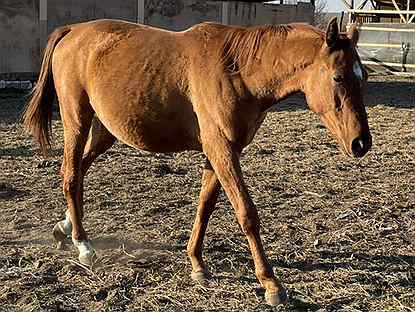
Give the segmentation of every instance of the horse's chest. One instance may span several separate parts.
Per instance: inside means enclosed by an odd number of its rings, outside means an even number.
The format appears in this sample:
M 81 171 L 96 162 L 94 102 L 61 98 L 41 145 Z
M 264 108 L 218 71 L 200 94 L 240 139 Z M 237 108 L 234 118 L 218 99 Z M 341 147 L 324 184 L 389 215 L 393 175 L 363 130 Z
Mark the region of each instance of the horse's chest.
M 265 113 L 260 113 L 255 110 L 250 111 L 246 110 L 241 112 L 241 111 L 236 110 L 232 114 L 228 114 L 225 118 L 219 118 L 215 121 L 217 122 L 227 138 L 234 143 L 239 146 L 244 147 L 250 144 L 255 136 L 259 127 L 260 127 L 266 115 Z

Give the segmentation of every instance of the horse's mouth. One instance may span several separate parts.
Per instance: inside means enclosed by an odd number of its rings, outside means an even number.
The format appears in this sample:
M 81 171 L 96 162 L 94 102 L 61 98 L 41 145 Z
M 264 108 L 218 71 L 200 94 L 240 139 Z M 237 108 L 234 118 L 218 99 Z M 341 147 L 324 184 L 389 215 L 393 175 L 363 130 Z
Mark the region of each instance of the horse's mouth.
M 340 147 L 341 152 L 346 156 L 350 158 L 355 158 L 355 157 L 352 152 L 347 146 L 343 139 L 338 138 L 338 143 Z

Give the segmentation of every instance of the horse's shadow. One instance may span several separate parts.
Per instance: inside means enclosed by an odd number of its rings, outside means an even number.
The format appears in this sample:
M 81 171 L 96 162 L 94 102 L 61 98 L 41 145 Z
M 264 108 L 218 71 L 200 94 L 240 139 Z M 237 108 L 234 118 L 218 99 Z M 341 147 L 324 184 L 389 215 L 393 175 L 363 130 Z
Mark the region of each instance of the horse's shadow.
M 26 196 L 30 193 L 28 191 L 16 188 L 13 185 L 5 183 L 0 182 L 0 200 L 8 200 L 21 198 Z
M 298 270 L 301 274 L 317 272 L 321 271 L 326 272 L 331 272 L 339 269 L 350 270 L 357 272 L 366 272 L 360 282 L 377 286 L 384 283 L 383 278 L 385 272 L 396 273 L 407 273 L 410 267 L 415 267 L 415 256 L 395 254 L 389 255 L 375 255 L 364 252 L 340 252 L 328 250 L 318 250 L 318 260 L 314 258 L 309 260 L 297 261 L 286 261 L 281 259 L 275 259 L 271 261 L 272 266 L 281 270 Z M 288 287 L 289 297 L 290 297 L 288 311 L 317 311 L 323 307 L 304 296 L 292 288 Z M 229 274 L 230 268 L 225 268 L 225 274 L 221 273 L 215 274 L 215 279 L 224 283 L 244 282 L 252 285 L 258 283 L 254 276 L 237 276 L 234 274 Z M 247 262 L 251 264 L 252 270 L 254 270 L 253 263 L 248 253 L 236 258 L 233 264 L 236 267 L 245 265 Z M 354 300 L 353 298 L 340 298 L 339 300 L 335 300 L 331 303 L 331 307 L 336 309 L 348 304 Z M 406 287 L 412 287 L 412 282 L 403 278 L 395 282 L 401 286 Z M 264 296 L 264 289 L 257 287 L 255 290 L 258 296 Z M 231 252 L 229 249 L 225 252 Z M 404 276 L 406 274 L 398 274 Z
M 14 158 L 27 157 L 32 157 L 36 155 L 41 154 L 36 150 L 36 146 L 24 145 L 22 146 L 13 147 L 5 148 L 1 148 L 0 151 L 0 157 L 10 157 Z M 63 148 L 55 148 L 49 152 L 49 156 L 52 157 L 59 157 L 64 154 L 63 153 Z
M 0 151 L 0 157 L 14 157 L 12 158 L 21 157 L 30 157 L 34 156 L 34 152 L 32 148 L 29 146 L 17 146 L 19 147 L 5 148 L 1 148 Z

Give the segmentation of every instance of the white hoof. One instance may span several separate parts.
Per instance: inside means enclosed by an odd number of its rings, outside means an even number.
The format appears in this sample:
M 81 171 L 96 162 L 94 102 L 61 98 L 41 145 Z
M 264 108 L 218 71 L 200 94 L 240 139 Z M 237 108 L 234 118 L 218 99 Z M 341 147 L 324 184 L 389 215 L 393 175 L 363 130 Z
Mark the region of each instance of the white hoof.
M 282 304 L 285 305 L 288 303 L 288 297 L 287 293 L 285 289 L 281 288 L 279 292 L 275 293 L 270 293 L 267 291 L 266 290 L 265 297 L 266 303 L 271 306 L 277 306 Z
M 65 241 L 71 233 L 72 229 L 72 225 L 68 213 L 66 215 L 66 219 L 57 223 L 54 227 L 53 230 L 53 234 L 54 238 L 57 243 L 57 248 L 59 249 L 63 249 L 64 243 Z
M 75 246 L 78 250 L 79 251 L 79 255 L 78 260 L 79 258 L 80 263 L 86 266 L 92 266 L 96 258 L 96 254 L 89 241 L 83 241 L 73 240 L 73 242 Z
M 191 279 L 197 282 L 198 282 L 202 283 L 207 281 L 209 278 L 209 274 L 205 271 L 193 272 L 192 270 L 191 275 Z

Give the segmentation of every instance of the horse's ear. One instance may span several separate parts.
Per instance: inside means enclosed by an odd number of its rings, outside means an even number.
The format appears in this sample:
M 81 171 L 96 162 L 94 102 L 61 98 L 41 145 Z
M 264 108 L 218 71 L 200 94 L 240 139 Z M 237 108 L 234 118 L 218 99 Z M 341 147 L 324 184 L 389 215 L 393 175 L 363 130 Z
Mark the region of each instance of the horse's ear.
M 352 24 L 349 29 L 348 34 L 347 34 L 349 39 L 350 39 L 354 46 L 356 46 L 359 40 L 359 33 L 358 28 L 356 24 Z
M 333 47 L 338 39 L 339 35 L 339 29 L 337 21 L 337 17 L 333 17 L 330 21 L 327 28 L 326 35 L 326 42 L 329 47 Z

